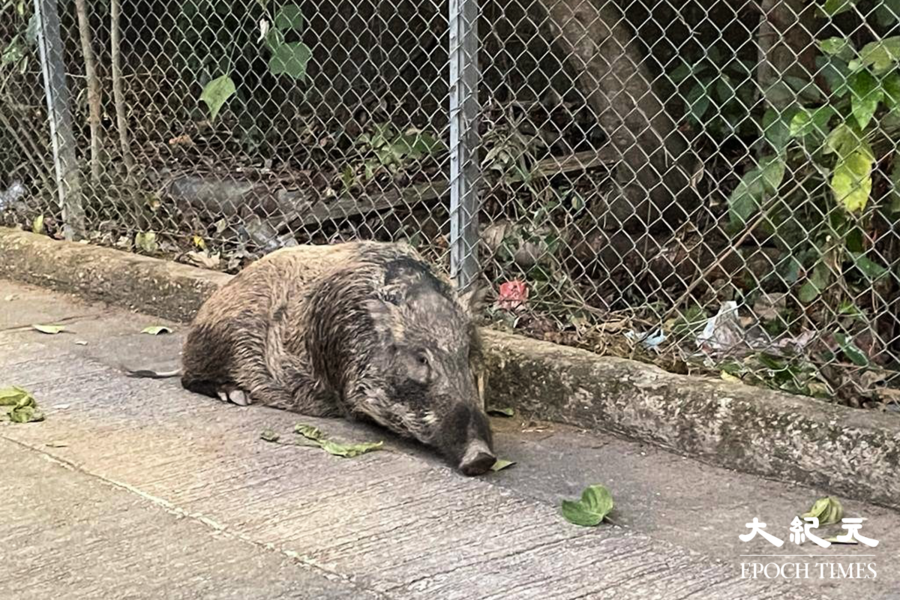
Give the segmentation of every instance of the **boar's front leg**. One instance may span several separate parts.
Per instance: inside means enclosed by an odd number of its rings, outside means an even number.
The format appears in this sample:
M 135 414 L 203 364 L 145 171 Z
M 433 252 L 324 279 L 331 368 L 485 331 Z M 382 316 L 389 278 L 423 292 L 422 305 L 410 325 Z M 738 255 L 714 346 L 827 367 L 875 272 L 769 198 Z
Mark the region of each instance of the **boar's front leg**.
M 340 412 L 331 394 L 313 377 L 303 357 L 284 351 L 280 328 L 261 315 L 245 311 L 227 322 L 218 322 L 213 326 L 201 325 L 190 331 L 183 350 L 183 370 L 182 384 L 188 390 L 242 405 L 259 404 L 315 416 L 334 416 Z

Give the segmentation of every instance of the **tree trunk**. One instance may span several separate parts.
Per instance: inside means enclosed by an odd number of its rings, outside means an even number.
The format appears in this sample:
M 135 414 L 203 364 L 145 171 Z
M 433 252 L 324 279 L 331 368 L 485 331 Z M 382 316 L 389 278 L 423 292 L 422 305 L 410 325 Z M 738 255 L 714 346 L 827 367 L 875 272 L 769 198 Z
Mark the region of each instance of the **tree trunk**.
M 102 142 L 101 119 L 101 88 L 99 78 L 96 71 L 96 64 L 92 47 L 92 41 L 89 15 L 86 0 L 75 0 L 78 23 L 88 90 L 89 120 L 91 136 L 91 143 L 90 147 L 91 157 L 90 162 L 92 179 L 94 184 L 98 183 L 101 176 L 101 154 Z
M 611 226 L 641 229 L 659 225 L 664 213 L 669 224 L 684 220 L 690 207 L 684 204 L 693 200 L 689 184 L 696 162 L 686 143 L 651 86 L 652 77 L 644 62 L 632 32 L 627 29 L 622 16 L 610 0 L 541 0 L 555 34 L 553 38 L 578 74 L 578 83 L 590 107 L 595 111 L 611 145 L 621 158 L 614 175 L 619 189 L 608 205 L 615 221 Z
M 816 72 L 815 57 L 815 44 L 810 32 L 815 31 L 814 24 L 816 3 L 808 3 L 803 0 L 762 0 L 761 7 L 760 27 L 758 35 L 759 63 L 757 74 L 758 83 L 768 106 L 780 111 L 794 103 L 797 93 L 784 81 L 786 76 L 794 77 L 809 82 Z

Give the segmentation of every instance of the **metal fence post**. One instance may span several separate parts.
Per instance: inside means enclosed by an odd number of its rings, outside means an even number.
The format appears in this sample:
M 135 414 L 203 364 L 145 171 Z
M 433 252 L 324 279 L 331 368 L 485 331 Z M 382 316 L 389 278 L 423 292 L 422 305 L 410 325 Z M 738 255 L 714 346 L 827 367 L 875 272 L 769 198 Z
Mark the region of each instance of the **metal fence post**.
M 478 0 L 450 0 L 449 7 L 450 107 L 450 220 L 451 274 L 459 289 L 466 289 L 476 278 L 478 270 L 477 244 L 478 240 L 478 206 L 477 183 L 479 176 L 477 116 L 479 111 L 478 98 L 479 69 L 478 62 Z
M 60 35 L 60 22 L 55 0 L 33 0 L 38 21 L 38 41 L 52 143 L 58 197 L 62 213 L 64 235 L 67 240 L 80 239 L 84 234 L 84 209 L 82 204 L 81 189 L 67 85 L 64 58 L 64 49 Z

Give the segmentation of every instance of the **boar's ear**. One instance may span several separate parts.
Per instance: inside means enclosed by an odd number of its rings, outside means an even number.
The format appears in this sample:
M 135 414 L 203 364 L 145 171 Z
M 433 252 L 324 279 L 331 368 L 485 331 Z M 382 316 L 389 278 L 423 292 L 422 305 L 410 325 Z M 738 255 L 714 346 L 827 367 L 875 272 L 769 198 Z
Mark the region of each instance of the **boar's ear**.
M 387 300 L 378 297 L 368 299 L 364 302 L 364 306 L 368 312 L 372 319 L 374 327 L 379 333 L 393 337 L 393 325 L 396 320 L 396 316 L 399 310 L 399 307 Z
M 470 317 L 475 317 L 487 306 L 486 298 L 491 289 L 490 287 L 482 282 L 476 282 L 471 284 L 468 290 L 459 295 L 459 302 Z

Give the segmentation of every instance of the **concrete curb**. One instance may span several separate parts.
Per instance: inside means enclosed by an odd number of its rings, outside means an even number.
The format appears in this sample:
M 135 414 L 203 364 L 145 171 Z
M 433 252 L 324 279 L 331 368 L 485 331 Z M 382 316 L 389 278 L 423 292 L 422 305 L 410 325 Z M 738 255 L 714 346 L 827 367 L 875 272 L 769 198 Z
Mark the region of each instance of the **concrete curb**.
M 900 509 L 900 417 L 844 407 L 726 382 L 672 374 L 652 366 L 623 359 L 600 357 L 584 351 L 488 330 L 484 334 L 489 374 L 487 390 L 488 403 L 513 407 L 539 418 L 618 433 L 722 466 L 775 479 L 820 487 L 831 493 Z M 0 228 L 0 277 L 36 284 L 127 307 L 177 321 L 189 321 L 204 300 L 232 276 L 100 247 L 56 241 L 30 233 Z

